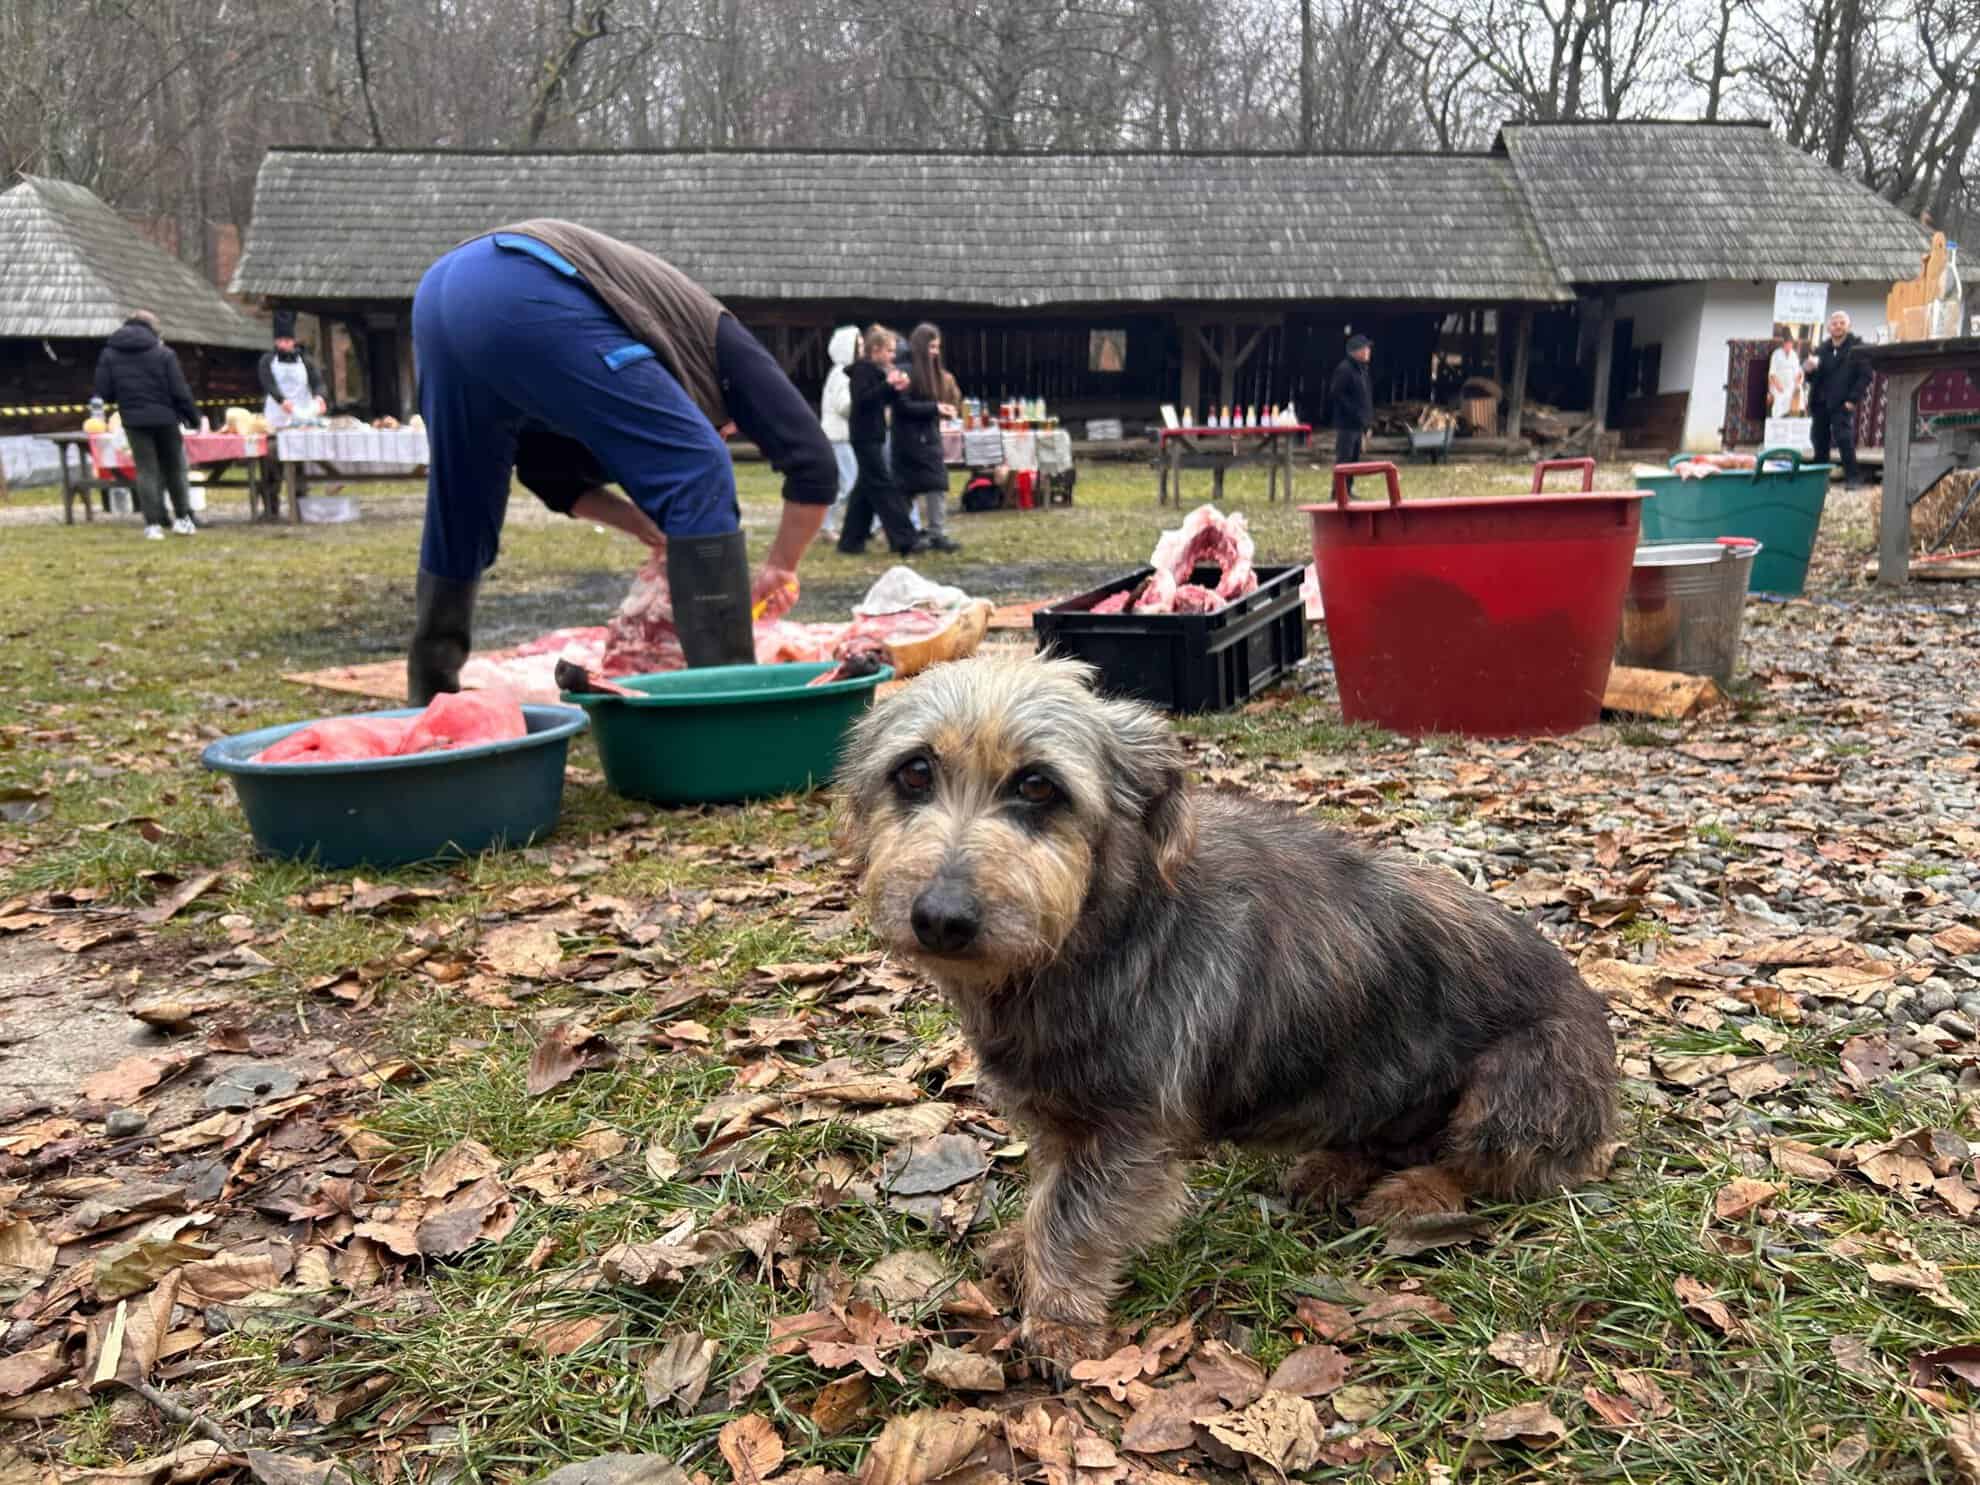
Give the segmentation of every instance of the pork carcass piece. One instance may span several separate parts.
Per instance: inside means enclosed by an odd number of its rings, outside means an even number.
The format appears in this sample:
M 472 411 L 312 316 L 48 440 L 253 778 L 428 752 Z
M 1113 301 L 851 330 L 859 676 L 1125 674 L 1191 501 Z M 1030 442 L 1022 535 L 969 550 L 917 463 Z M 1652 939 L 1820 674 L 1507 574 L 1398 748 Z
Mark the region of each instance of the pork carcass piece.
M 353 761 L 442 751 L 522 737 L 528 732 L 525 716 L 514 697 L 498 690 L 440 694 L 415 718 L 364 717 L 330 718 L 301 729 L 260 752 L 253 761 L 268 763 L 320 763 Z

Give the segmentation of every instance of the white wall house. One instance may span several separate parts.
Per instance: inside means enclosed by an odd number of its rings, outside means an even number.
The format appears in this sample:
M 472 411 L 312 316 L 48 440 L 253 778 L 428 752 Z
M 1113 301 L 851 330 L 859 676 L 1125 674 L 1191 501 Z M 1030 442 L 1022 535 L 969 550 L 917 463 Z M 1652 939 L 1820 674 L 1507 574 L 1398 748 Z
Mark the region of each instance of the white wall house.
M 1541 242 L 1557 274 L 1579 296 L 1584 344 L 1592 348 L 1614 329 L 1602 321 L 1612 295 L 1616 325 L 1628 319 L 1630 364 L 1614 367 L 1618 377 L 1649 374 L 1641 351 L 1658 347 L 1655 389 L 1624 382 L 1631 396 L 1667 399 L 1655 412 L 1659 438 L 1674 438 L 1687 450 L 1718 449 L 1728 420 L 1729 342 L 1770 337 L 1775 286 L 1781 282 L 1827 283 L 1829 308 L 1848 310 L 1868 339 L 1874 337 L 1891 283 L 1917 274 L 1928 237 L 1920 225 L 1864 186 L 1793 148 L 1762 124 L 1587 123 L 1502 128 L 1499 144 L 1514 166 Z
M 1687 451 L 1718 450 L 1726 421 L 1731 342 L 1765 339 L 1771 334 L 1775 283 L 1721 280 L 1668 286 L 1617 296 L 1616 322 L 1631 322 L 1630 344 L 1636 352 L 1660 346 L 1656 394 L 1687 394 L 1680 448 Z M 1876 327 L 1882 323 L 1888 284 L 1845 279 L 1828 285 L 1828 309 L 1848 311 L 1865 339 L 1874 339 Z

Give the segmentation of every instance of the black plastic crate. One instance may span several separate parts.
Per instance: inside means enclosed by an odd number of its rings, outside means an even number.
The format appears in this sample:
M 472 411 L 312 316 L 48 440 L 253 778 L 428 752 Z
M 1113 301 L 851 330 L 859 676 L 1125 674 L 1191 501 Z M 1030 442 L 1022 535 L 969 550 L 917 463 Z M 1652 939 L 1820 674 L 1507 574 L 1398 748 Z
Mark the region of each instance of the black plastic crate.
M 1241 704 L 1296 666 L 1306 653 L 1306 624 L 1301 591 L 1303 566 L 1258 566 L 1259 588 L 1215 614 L 1093 614 L 1093 605 L 1119 592 L 1137 588 L 1154 570 L 1149 566 L 1033 615 L 1038 649 L 1085 661 L 1099 669 L 1101 688 L 1110 694 L 1135 698 L 1177 713 L 1222 710 Z M 1211 566 L 1195 571 L 1193 581 L 1213 588 L 1221 575 Z

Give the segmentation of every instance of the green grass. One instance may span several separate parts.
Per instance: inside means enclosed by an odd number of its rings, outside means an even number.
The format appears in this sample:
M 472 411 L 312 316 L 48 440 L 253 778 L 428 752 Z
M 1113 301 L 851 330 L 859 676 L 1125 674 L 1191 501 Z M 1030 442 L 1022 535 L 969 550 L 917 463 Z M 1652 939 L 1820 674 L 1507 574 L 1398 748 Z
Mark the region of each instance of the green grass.
M 201 1379 L 227 1408 L 296 1384 L 313 1398 L 374 1381 L 382 1390 L 321 1443 L 355 1452 L 392 1419 L 417 1466 L 438 1453 L 473 1479 L 520 1479 L 555 1461 L 647 1449 L 727 1478 L 713 1440 L 728 1417 L 724 1388 L 762 1349 L 772 1317 L 810 1308 L 810 1284 L 833 1272 L 852 1280 L 890 1251 L 933 1245 L 957 1271 L 976 1273 L 972 1250 L 855 1191 L 821 1203 L 813 1188 L 821 1161 L 842 1156 L 864 1171 L 880 1151 L 843 1121 L 763 1131 L 734 1149 L 722 1174 L 654 1179 L 641 1161 L 651 1146 L 691 1159 L 706 1137 L 691 1121 L 758 1054 L 724 1055 L 722 1030 L 797 1009 L 804 996 L 757 973 L 764 963 L 833 958 L 870 947 L 864 932 L 747 904 L 680 921 L 659 943 L 706 999 L 658 1016 L 669 979 L 608 998 L 580 983 L 546 985 L 508 1010 L 478 1005 L 391 962 L 415 924 L 440 925 L 436 952 L 462 955 L 505 891 L 548 883 L 550 866 L 583 854 L 605 863 L 576 890 L 646 902 L 779 875 L 830 884 L 829 830 L 824 802 L 670 813 L 617 800 L 596 783 L 573 781 L 552 847 L 369 876 L 438 889 L 408 912 L 307 914 L 290 900 L 352 875 L 256 861 L 228 787 L 195 765 L 209 736 L 367 704 L 285 684 L 282 672 L 398 655 L 409 626 L 418 501 L 366 492 L 367 519 L 351 527 L 274 530 L 224 521 L 191 542 L 141 543 L 132 524 L 9 528 L 0 599 L 0 653 L 0 785 L 47 795 L 48 816 L 0 836 L 0 895 L 87 887 L 128 903 L 154 891 L 144 874 L 230 867 L 227 883 L 158 939 L 167 963 L 224 942 L 220 914 L 246 917 L 276 972 L 238 988 L 272 1012 L 318 1014 L 306 986 L 347 969 L 372 966 L 386 1013 L 363 1025 L 423 1075 L 382 1095 L 368 1127 L 411 1170 L 465 1138 L 483 1140 L 509 1168 L 601 1124 L 627 1137 L 611 1181 L 621 1199 L 586 1211 L 525 1200 L 507 1239 L 413 1271 L 403 1291 L 312 1327 L 322 1351 L 300 1361 L 282 1331 L 237 1337 Z M 1463 1454 L 1456 1429 L 1497 1407 L 1544 1400 L 1572 1429 L 1556 1451 L 1473 1451 L 1483 1479 L 1813 1480 L 1834 1441 L 1861 1429 L 1873 1445 L 1862 1478 L 1952 1478 L 1935 1440 L 1946 1421 L 1900 1383 L 1911 1352 L 1971 1336 L 1976 1322 L 1867 1281 L 1861 1261 L 1829 1252 L 1833 1239 L 1907 1240 L 1945 1267 L 1952 1292 L 1980 1312 L 1980 1238 L 1846 1175 L 1824 1186 L 1785 1181 L 1775 1221 L 1717 1222 L 1714 1194 L 1760 1160 L 1749 1134 L 1688 1104 L 1673 1118 L 1632 1103 L 1629 1145 L 1613 1179 L 1561 1200 L 1487 1211 L 1495 1230 L 1486 1243 L 1386 1259 L 1379 1236 L 1280 1203 L 1274 1161 L 1223 1155 L 1196 1168 L 1192 1210 L 1172 1239 L 1136 1259 L 1121 1311 L 1129 1321 L 1195 1314 L 1273 1364 L 1295 1344 L 1298 1300 L 1409 1282 L 1451 1307 L 1453 1322 L 1350 1343 L 1352 1382 L 1375 1386 L 1407 1480 Z M 1003 602 L 1075 591 L 1138 564 L 1176 512 L 1156 510 L 1150 471 L 1094 463 L 1083 469 L 1075 508 L 957 520 L 965 553 L 916 565 Z M 489 646 L 603 616 L 622 594 L 636 555 L 625 541 L 535 515 L 521 496 L 481 604 L 478 637 Z M 1958 1065 L 1932 1058 L 1858 1098 L 1836 1092 L 1842 1035 L 1786 1029 L 1803 1080 L 1761 1101 L 1774 1134 L 1834 1149 L 1923 1126 L 1974 1131 L 1969 1110 L 1916 1080 Z M 615 1242 L 657 1236 L 683 1211 L 719 1228 L 808 1209 L 818 1226 L 795 1284 L 727 1258 L 651 1294 L 593 1283 L 583 1264 Z M 805 1410 L 827 1376 L 801 1356 L 775 1358 L 748 1407 L 773 1418 L 798 1465 L 851 1469 L 887 1414 L 951 1400 L 921 1379 L 918 1342 L 876 1386 L 868 1417 L 840 1439 L 819 1438 Z M 1187 722 L 1200 743 L 1250 764 L 1391 748 L 1386 734 L 1344 725 L 1330 704 L 1293 694 L 1273 706 Z M 819 1016 L 813 1041 L 776 1054 L 794 1064 L 840 1056 L 876 1068 L 953 1030 L 946 1008 L 915 995 L 890 1019 Z M 690 1327 L 720 1343 L 708 1401 L 692 1418 L 646 1409 L 637 1374 L 650 1345 Z M 532 1099 L 523 1078 L 546 1014 L 581 1015 L 620 1044 L 622 1060 Z M 1672 1401 L 1673 1415 L 1626 1437 L 1594 1427 L 1580 1388 L 1613 1390 L 1619 1368 L 1649 1369 Z M 819 550 L 806 561 L 800 618 L 839 617 L 888 562 Z M 1262 475 L 1231 482 L 1267 562 L 1305 560 L 1305 516 L 1264 502 Z M 1538 1384 L 1486 1356 L 1493 1335 L 1542 1325 L 1565 1341 L 1567 1370 Z M 613 1334 L 558 1360 L 524 1351 L 513 1324 L 587 1315 L 615 1320 Z M 99 1406 L 58 1423 L 68 1464 L 102 1464 L 119 1452 L 111 1408 Z M 1412 495 L 1524 486 L 1511 467 L 1411 470 Z M 1745 1328 L 1730 1339 L 1682 1308 L 1670 1284 L 1682 1273 L 1715 1289 Z M 1636 1053 L 1752 1051 L 1731 1022 L 1713 1032 L 1666 1028 Z M 675 1053 L 642 1040 L 653 1021 L 683 1016 L 714 1028 L 717 1047 Z M 776 512 L 775 486 L 760 467 L 742 471 L 745 514 L 758 550 Z M 1873 1383 L 1838 1369 L 1827 1347 L 1834 1336 L 1862 1336 L 1891 1375 Z M 984 1227 L 1014 1221 L 1024 1196 L 1019 1169 L 1001 1162 Z M 1627 747 L 1665 747 L 1681 730 L 1626 724 L 1614 736 Z M 1663 941 L 1669 929 L 1641 918 L 1620 930 L 1625 945 Z M 460 1430 L 436 1442 L 404 1420 L 430 1415 Z M 1393 796 L 1375 808 L 1392 821 L 1431 817 Z M 1701 843 L 1736 850 L 1730 827 L 1705 825 Z M 1363 812 L 1327 806 L 1315 813 L 1343 824 Z M 565 951 L 610 943 L 587 928 Z

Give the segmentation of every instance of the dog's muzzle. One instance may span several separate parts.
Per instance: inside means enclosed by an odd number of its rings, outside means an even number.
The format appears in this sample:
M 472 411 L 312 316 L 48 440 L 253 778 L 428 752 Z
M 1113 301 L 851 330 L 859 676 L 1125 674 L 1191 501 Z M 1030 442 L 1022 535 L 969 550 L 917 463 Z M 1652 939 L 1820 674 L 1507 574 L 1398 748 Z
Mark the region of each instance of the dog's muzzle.
M 938 877 L 914 899 L 909 919 L 918 942 L 928 951 L 944 954 L 956 954 L 965 951 L 976 941 L 982 926 L 981 908 L 974 894 L 965 883 L 946 875 Z

